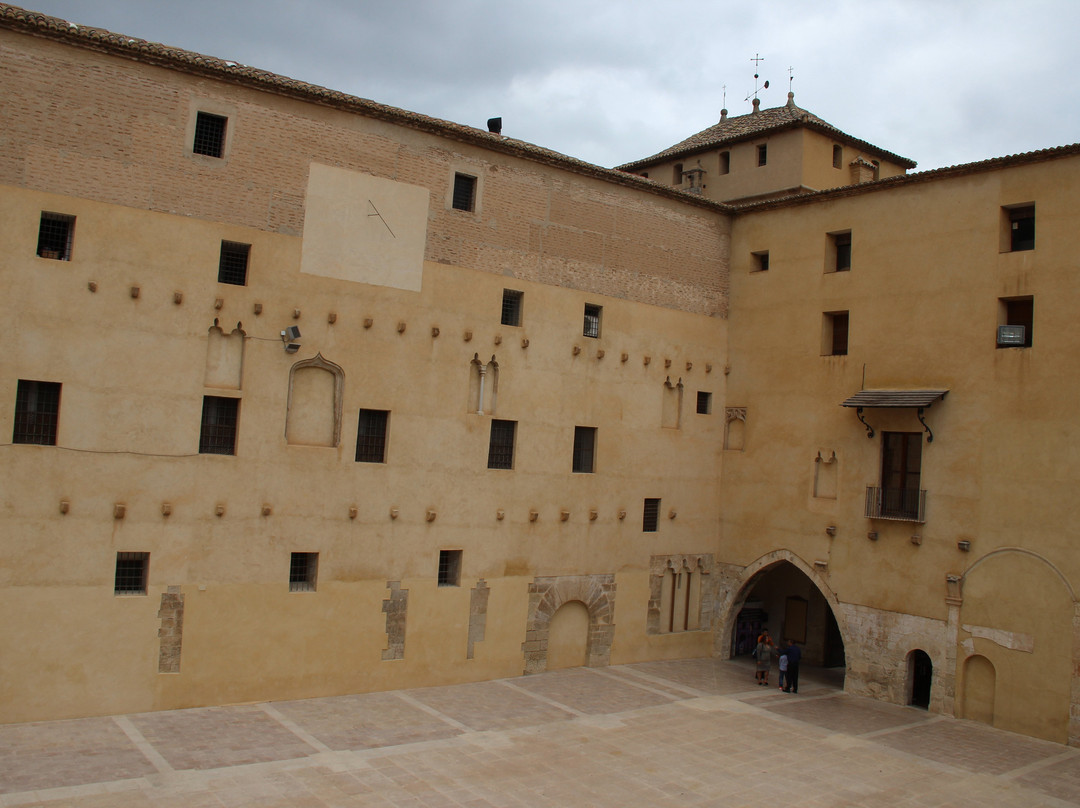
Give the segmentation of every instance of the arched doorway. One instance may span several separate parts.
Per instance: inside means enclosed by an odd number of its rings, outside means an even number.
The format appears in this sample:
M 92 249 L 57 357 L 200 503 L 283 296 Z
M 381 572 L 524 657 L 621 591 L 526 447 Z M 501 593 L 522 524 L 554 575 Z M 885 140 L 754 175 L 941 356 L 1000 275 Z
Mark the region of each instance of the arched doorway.
M 744 573 L 744 582 L 729 609 L 723 625 L 728 633 L 729 655 L 733 657 L 750 653 L 763 629 L 767 628 L 776 643 L 794 640 L 803 650 L 803 665 L 837 669 L 842 677 L 846 659 L 842 632 L 834 611 L 835 598 L 798 557 L 785 551 L 777 551 L 747 567 Z
M 932 662 L 928 654 L 919 648 L 908 654 L 908 688 L 909 692 L 908 705 L 929 709 L 933 670 Z
M 974 654 L 964 662 L 962 716 L 965 718 L 993 725 L 995 712 L 996 671 L 992 662 L 984 656 Z
M 551 619 L 549 629 L 547 661 L 547 670 L 553 670 L 587 665 L 587 646 L 589 623 L 589 615 L 587 607 L 580 601 L 570 601 L 560 606 Z

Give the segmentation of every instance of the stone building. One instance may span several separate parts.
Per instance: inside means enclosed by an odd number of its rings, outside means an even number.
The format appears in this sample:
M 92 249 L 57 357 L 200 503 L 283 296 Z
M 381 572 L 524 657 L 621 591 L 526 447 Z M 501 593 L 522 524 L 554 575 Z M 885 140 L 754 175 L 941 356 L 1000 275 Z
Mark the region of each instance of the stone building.
M 1080 146 L 907 175 L 913 162 L 846 135 L 793 104 L 730 119 L 650 159 L 607 170 L 499 134 L 436 120 L 257 70 L 0 5 L 0 73 L 5 91 L 0 203 L 4 222 L 0 277 L 12 318 L 0 370 L 1 721 L 19 721 L 345 693 L 513 676 L 549 668 L 738 653 L 762 626 L 803 643 L 810 663 L 844 666 L 847 689 L 1065 742 L 1080 739 L 1079 563 L 1071 542 L 1071 484 L 1080 478 L 1072 366 L 1080 338 L 1069 316 Z

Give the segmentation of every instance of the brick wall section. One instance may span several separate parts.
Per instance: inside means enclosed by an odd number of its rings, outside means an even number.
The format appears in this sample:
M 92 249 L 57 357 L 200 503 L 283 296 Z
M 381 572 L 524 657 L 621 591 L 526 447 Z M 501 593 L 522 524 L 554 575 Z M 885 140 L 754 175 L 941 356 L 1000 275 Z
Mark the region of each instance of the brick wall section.
M 184 609 L 184 597 L 179 586 L 169 586 L 166 593 L 162 593 L 158 615 L 161 622 L 158 633 L 159 639 L 159 673 L 180 673 Z
M 405 638 L 408 600 L 408 590 L 400 589 L 400 581 L 387 581 L 387 587 L 390 591 L 390 597 L 382 601 L 382 610 L 386 615 L 386 630 L 388 647 L 382 651 L 382 660 L 399 660 L 404 659 Z
M 470 591 L 470 611 L 467 646 L 467 659 L 474 659 L 474 644 L 484 641 L 486 628 L 487 609 L 490 592 L 485 580 L 482 578 L 477 581 L 477 585 Z
M 296 235 L 302 234 L 308 165 L 314 161 L 426 187 L 432 191 L 426 259 L 697 313 L 727 316 L 729 219 L 723 211 L 680 202 L 655 193 L 332 108 L 0 29 L 0 80 L 5 88 L 5 127 L 0 169 L 0 183 Z M 228 114 L 226 157 L 221 160 L 192 155 L 188 129 L 197 109 Z M 478 215 L 448 209 L 447 200 L 455 170 L 482 178 Z

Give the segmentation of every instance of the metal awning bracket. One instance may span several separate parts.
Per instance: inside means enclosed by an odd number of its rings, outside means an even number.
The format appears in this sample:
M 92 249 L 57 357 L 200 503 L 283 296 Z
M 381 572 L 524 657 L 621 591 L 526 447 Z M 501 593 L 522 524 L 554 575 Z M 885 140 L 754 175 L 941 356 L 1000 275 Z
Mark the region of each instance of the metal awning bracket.
M 867 436 L 869 439 L 873 439 L 875 435 L 875 431 L 866 421 L 863 416 L 863 407 L 859 406 L 856 410 L 856 414 L 858 419 L 865 427 L 867 431 Z
M 922 424 L 927 435 L 927 443 L 933 443 L 934 437 L 932 432 L 926 423 L 923 416 L 925 408 L 920 406 L 917 410 L 917 418 L 921 424 Z

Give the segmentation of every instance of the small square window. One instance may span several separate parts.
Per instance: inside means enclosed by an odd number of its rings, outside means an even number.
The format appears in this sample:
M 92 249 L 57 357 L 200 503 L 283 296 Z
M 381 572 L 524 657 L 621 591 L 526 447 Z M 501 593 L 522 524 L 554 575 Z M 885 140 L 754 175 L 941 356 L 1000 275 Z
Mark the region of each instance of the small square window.
M 594 473 L 594 468 L 597 428 L 593 427 L 576 426 L 575 430 L 572 463 L 572 472 L 577 473 Z
M 149 552 L 117 552 L 116 557 L 114 584 L 114 595 L 147 595 L 147 589 L 149 558 Z
M 845 311 L 823 313 L 822 355 L 842 356 L 848 354 L 849 320 L 849 313 Z
M 705 391 L 697 391 L 697 414 L 711 414 L 712 398 L 712 393 Z
M 218 158 L 223 158 L 227 118 L 204 112 L 197 112 L 195 132 L 193 144 L 193 153 Z
M 591 304 L 585 304 L 584 311 L 584 317 L 583 334 L 585 337 L 598 338 L 600 335 L 602 306 Z
M 459 549 L 453 550 L 440 550 L 438 566 L 438 587 L 460 587 L 461 567 L 463 551 Z
M 516 421 L 492 419 L 489 444 L 488 469 L 503 469 L 508 470 L 513 469 L 514 448 L 516 429 Z
M 643 506 L 643 517 L 642 528 L 643 532 L 657 532 L 658 528 L 658 520 L 661 500 L 658 498 L 645 498 Z
M 250 245 L 222 240 L 221 245 L 219 263 L 218 283 L 223 283 L 242 286 L 246 285 Z
M 385 463 L 387 432 L 389 411 L 360 409 L 359 414 L 355 461 L 371 463 Z
M 999 300 L 999 324 L 997 334 L 997 348 L 1017 347 L 1026 348 L 1032 346 L 1033 330 L 1033 296 L 1014 298 L 1004 298 Z
M 719 153 L 719 174 L 723 175 L 730 173 L 730 151 L 723 151 Z
M 833 167 L 838 169 L 842 168 L 842 160 L 843 150 L 840 145 L 833 145 L 832 163 Z
M 767 165 L 767 144 L 761 144 L 757 146 L 757 164 L 759 167 Z
M 752 253 L 753 264 L 752 271 L 767 271 L 769 268 L 769 251 L 759 251 Z
M 239 399 L 226 397 L 204 396 L 199 447 L 199 453 L 211 454 L 234 455 L 237 431 Z
M 316 589 L 319 553 L 315 552 L 291 552 L 289 579 L 289 592 L 314 592 Z
M 56 445 L 61 383 L 26 380 L 19 379 L 17 384 L 15 412 L 12 443 L 19 444 Z
M 826 266 L 826 272 L 842 272 L 851 270 L 852 246 L 852 238 L 851 231 L 828 233 L 828 250 Z
M 1035 206 L 1032 204 L 1023 206 L 1006 208 L 1008 227 L 1007 239 L 1008 251 L 1024 251 L 1033 250 L 1035 246 Z
M 521 326 L 522 316 L 523 292 L 504 288 L 503 292 L 501 316 L 501 324 L 504 325 L 517 327 Z
M 75 216 L 43 211 L 40 218 L 39 235 L 36 254 L 40 257 L 57 260 L 71 261 Z
M 452 203 L 452 207 L 457 210 L 472 212 L 475 208 L 476 184 L 476 177 L 464 174 L 458 173 L 455 176 Z

